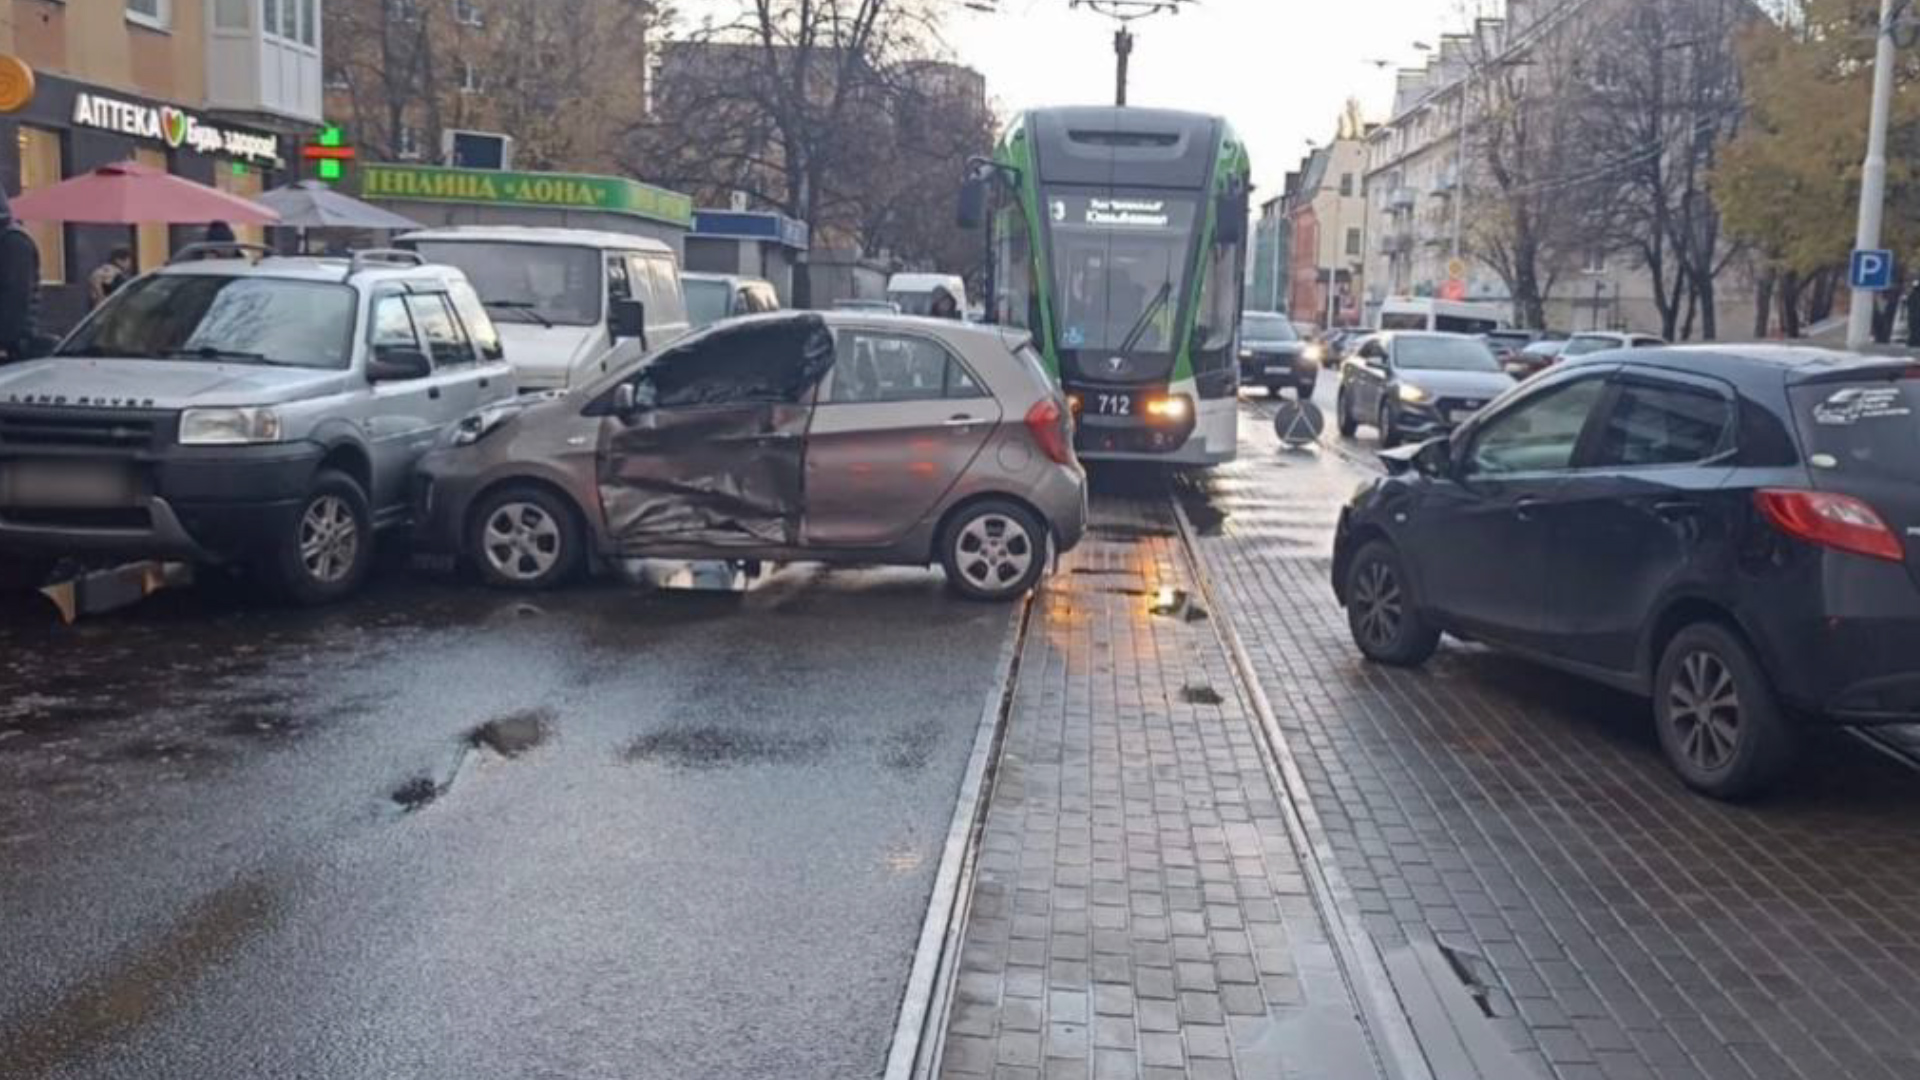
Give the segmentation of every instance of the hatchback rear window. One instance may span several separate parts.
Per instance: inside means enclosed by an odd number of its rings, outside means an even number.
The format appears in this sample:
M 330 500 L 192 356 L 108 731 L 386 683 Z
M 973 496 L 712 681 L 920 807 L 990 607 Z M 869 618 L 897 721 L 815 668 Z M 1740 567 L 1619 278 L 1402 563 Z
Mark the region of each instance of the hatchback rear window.
M 1879 479 L 1920 480 L 1920 383 L 1907 379 L 1793 387 L 1791 394 L 1809 461 L 1819 468 L 1859 477 Z

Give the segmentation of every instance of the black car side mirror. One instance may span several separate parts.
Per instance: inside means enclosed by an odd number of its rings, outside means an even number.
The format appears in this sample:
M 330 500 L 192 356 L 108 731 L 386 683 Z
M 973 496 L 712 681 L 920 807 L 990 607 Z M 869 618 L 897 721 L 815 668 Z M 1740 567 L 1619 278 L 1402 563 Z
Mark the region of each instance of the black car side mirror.
M 645 307 L 643 302 L 631 299 L 615 299 L 609 306 L 609 333 L 615 341 L 635 339 L 641 343 L 642 349 L 646 348 Z
M 1431 440 L 1421 446 L 1413 459 L 1415 470 L 1423 477 L 1436 480 L 1450 478 L 1453 473 L 1452 443 L 1450 439 L 1443 436 Z
M 368 366 L 367 373 L 369 381 L 375 383 L 405 381 L 427 378 L 432 375 L 432 363 L 428 356 L 418 349 L 406 348 L 377 349 Z

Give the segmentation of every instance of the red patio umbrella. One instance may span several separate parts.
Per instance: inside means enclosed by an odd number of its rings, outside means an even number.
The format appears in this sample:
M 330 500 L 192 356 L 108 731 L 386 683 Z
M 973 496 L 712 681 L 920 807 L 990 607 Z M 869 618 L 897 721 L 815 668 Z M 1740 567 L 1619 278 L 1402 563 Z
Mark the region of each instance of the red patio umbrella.
M 234 224 L 271 224 L 279 221 L 279 214 L 257 203 L 131 160 L 99 167 L 85 174 L 25 193 L 12 200 L 13 215 L 20 220 L 107 224 L 204 224 L 219 220 Z

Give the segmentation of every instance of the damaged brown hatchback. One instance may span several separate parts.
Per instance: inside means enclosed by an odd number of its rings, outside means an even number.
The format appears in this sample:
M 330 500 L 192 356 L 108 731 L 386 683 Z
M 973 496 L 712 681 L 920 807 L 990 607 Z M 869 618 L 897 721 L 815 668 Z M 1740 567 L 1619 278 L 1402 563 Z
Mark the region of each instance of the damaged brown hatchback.
M 415 517 L 424 549 L 461 555 L 491 585 L 534 590 L 562 583 L 589 565 L 622 558 L 722 559 L 942 566 L 956 591 L 980 599 L 1012 599 L 1034 587 L 1056 553 L 1079 543 L 1087 517 L 1086 477 L 1072 450 L 1071 413 L 1023 333 L 946 321 L 881 317 L 853 312 L 804 312 L 731 320 L 686 337 L 588 386 L 509 402 L 469 415 L 421 465 L 415 485 Z

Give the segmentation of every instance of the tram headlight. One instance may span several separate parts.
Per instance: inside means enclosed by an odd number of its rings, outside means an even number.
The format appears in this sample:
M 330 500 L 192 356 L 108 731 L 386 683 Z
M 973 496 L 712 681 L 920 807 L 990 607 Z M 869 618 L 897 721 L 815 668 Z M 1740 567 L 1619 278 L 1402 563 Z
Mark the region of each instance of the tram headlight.
M 1190 399 L 1183 395 L 1170 395 L 1148 399 L 1145 405 L 1145 412 L 1150 421 L 1181 422 L 1191 416 L 1192 406 Z

